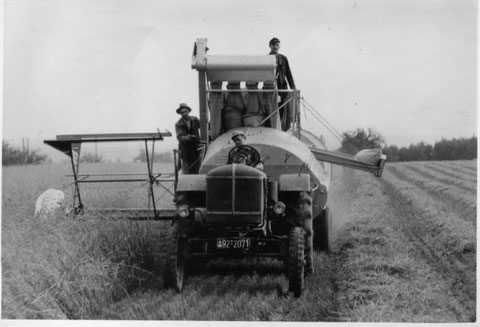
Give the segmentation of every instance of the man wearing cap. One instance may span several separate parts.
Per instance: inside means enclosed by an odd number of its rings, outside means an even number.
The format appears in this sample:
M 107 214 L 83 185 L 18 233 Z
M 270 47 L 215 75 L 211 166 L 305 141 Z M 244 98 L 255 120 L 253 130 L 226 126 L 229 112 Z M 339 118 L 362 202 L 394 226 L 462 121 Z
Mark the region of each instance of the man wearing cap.
M 198 173 L 200 165 L 200 160 L 198 148 L 200 139 L 199 131 L 200 129 L 200 123 L 198 117 L 190 116 L 191 108 L 185 103 L 181 103 L 176 111 L 176 112 L 182 116 L 175 125 L 176 135 L 179 142 L 179 155 L 182 162 L 183 174 L 194 174 Z
M 253 151 L 251 147 L 242 147 L 248 145 L 244 132 L 240 130 L 235 130 L 232 134 L 231 138 L 236 146 L 233 150 L 232 157 L 231 156 L 226 164 L 242 164 L 246 165 L 251 166 L 260 170 L 263 170 L 264 166 L 263 167 L 264 158 L 257 151 Z M 253 165 L 256 161 L 257 163 Z
M 290 69 L 289 64 L 287 57 L 283 55 L 278 52 L 280 48 L 280 40 L 274 36 L 269 43 L 270 51 L 269 55 L 275 55 L 277 64 L 276 77 L 277 86 L 278 90 L 288 90 L 288 85 L 292 90 L 296 89 L 294 80 Z M 282 123 L 282 130 L 287 131 L 290 127 L 291 123 L 291 119 L 289 110 L 290 106 L 288 104 L 280 110 L 280 116 Z M 286 101 L 289 96 L 288 92 L 278 92 L 281 100 L 278 106 L 281 107 Z M 284 109 L 287 108 L 287 111 Z

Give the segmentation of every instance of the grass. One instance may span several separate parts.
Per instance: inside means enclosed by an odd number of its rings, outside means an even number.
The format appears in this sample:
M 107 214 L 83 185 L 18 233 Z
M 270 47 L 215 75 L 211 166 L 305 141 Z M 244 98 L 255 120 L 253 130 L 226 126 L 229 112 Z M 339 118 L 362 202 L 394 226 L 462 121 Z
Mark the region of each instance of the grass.
M 463 251 L 465 247 L 469 248 L 474 247 L 476 242 L 475 222 L 476 205 L 475 198 L 469 195 L 459 194 L 453 191 L 446 185 L 441 184 L 434 181 L 425 181 L 416 186 L 419 182 L 416 178 L 400 172 L 396 167 L 392 167 L 393 174 L 389 175 L 392 187 L 409 205 L 413 209 L 416 216 L 421 216 L 425 231 L 429 234 L 425 235 L 430 238 L 426 243 L 438 245 L 438 251 L 454 252 Z M 470 215 L 469 217 L 463 217 L 464 208 L 468 206 Z M 437 200 L 438 194 L 442 194 L 441 201 Z M 464 244 L 464 247 L 458 247 L 459 244 Z
M 325 255 L 315 254 L 319 273 L 306 282 L 311 286 L 300 300 L 288 295 L 287 281 L 282 271 L 282 264 L 274 260 L 266 260 L 239 262 L 217 261 L 207 266 L 203 264 L 194 266 L 186 281 L 185 292 L 181 295 L 174 294 L 171 290 L 164 290 L 161 275 L 165 234 L 170 227 L 161 222 L 136 222 L 124 221 L 106 222 L 95 216 L 84 215 L 81 219 L 73 220 L 60 215 L 47 221 L 34 220 L 33 207 L 37 196 L 46 189 L 52 187 L 61 189 L 66 182 L 61 177 L 61 173 L 68 173 L 69 166 L 52 166 L 10 167 L 4 170 L 3 187 L 4 194 L 2 229 L 2 288 L 3 292 L 2 319 L 110 319 L 271 320 L 310 321 L 335 319 L 332 303 L 333 293 L 329 264 L 322 264 L 322 260 L 328 260 Z M 92 189 L 87 196 L 100 202 L 101 191 Z M 121 196 L 111 196 L 108 205 L 122 205 Z M 101 166 L 99 170 L 109 170 L 107 166 Z
M 433 206 L 443 208 L 441 215 L 445 212 L 452 212 L 456 217 L 460 217 L 464 220 L 470 221 L 475 227 L 476 221 L 476 192 L 469 192 L 457 186 L 456 183 L 450 182 L 446 179 L 429 174 L 427 175 L 417 172 L 416 168 L 398 164 L 389 170 L 394 174 L 391 178 L 395 180 L 395 184 L 402 185 L 395 188 L 397 188 L 413 201 L 423 200 L 423 204 L 418 204 L 418 206 L 428 208 Z M 433 209 L 427 209 L 433 212 L 438 211 Z M 433 205 L 431 202 L 435 202 Z
M 75 319 L 88 318 L 96 315 L 102 307 L 107 306 L 124 297 L 132 290 L 142 286 L 158 274 L 158 261 L 162 260 L 162 237 L 166 230 L 164 222 L 138 222 L 124 221 L 106 222 L 95 217 L 86 215 L 80 220 L 67 219 L 63 214 L 48 220 L 37 220 L 33 218 L 33 210 L 36 197 L 47 188 L 54 187 L 61 189 L 64 182 L 59 173 L 68 171 L 68 166 L 58 165 L 46 166 L 8 167 L 3 169 L 2 234 L 2 291 L 3 295 L 2 310 L 2 318 L 14 319 L 67 318 Z M 115 206 L 118 199 L 112 198 L 110 202 Z
M 14 231 L 14 238 L 4 235 L 2 244 L 3 296 L 4 300 L 2 314 L 4 318 L 69 318 L 74 319 L 87 318 L 97 314 L 100 309 L 126 296 L 131 290 L 139 287 L 155 276 L 157 264 L 156 260 L 160 260 L 162 232 L 161 223 L 140 223 L 121 221 L 107 223 L 99 220 L 69 221 L 62 216 L 45 222 L 30 220 L 21 231 Z
M 476 190 L 476 180 L 474 181 L 468 177 L 457 174 L 451 169 L 439 169 L 435 166 L 418 165 L 414 165 L 412 162 L 407 164 L 397 164 L 396 167 L 403 167 L 409 170 L 418 175 L 420 175 L 420 179 L 426 180 L 424 179 L 435 181 L 442 184 L 450 186 L 454 186 L 462 191 L 468 192 L 475 196 Z
M 475 298 L 474 293 L 461 288 L 460 283 L 471 289 L 475 287 L 476 247 L 475 228 L 469 223 L 458 218 L 452 210 L 446 210 L 434 199 L 413 183 L 411 177 L 390 174 L 402 164 L 391 164 L 386 170 L 382 180 L 374 180 L 369 176 L 362 173 L 355 173 L 360 182 L 355 199 L 351 205 L 358 208 L 352 219 L 339 230 L 334 253 L 337 257 L 338 289 L 336 293 L 340 311 L 351 321 L 376 322 L 442 322 L 475 321 Z
M 239 262 L 219 260 L 210 263 L 202 269 L 197 267 L 195 272 L 189 274 L 185 288 L 181 295 L 172 291 L 144 290 L 134 293 L 127 299 L 122 300 L 113 306 L 105 309 L 101 316 L 107 319 L 190 320 L 221 320 L 280 321 L 318 321 L 333 320 L 332 298 L 333 294 L 329 279 L 332 277 L 328 271 L 328 266 L 321 268 L 319 274 L 310 277 L 307 282 L 310 286 L 302 297 L 298 299 L 288 295 L 288 287 L 285 276 L 281 272 L 281 264 L 273 260 L 250 260 L 246 259 Z M 323 260 L 322 256 L 317 254 L 316 260 Z
M 434 195 L 436 191 L 429 193 L 419 185 L 427 187 L 432 181 L 421 181 L 421 176 L 400 179 L 387 165 L 383 179 L 345 169 L 335 169 L 329 203 L 333 210 L 335 234 L 333 252 L 329 254 L 315 253 L 316 274 L 307 278 L 305 294 L 297 299 L 288 294 L 286 279 L 281 270 L 281 263 L 274 260 L 259 260 L 196 262 L 190 265 L 183 294 L 164 289 L 161 275 L 165 234 L 170 226 L 164 222 L 135 222 L 124 220 L 106 222 L 97 216 L 87 215 L 75 220 L 59 215 L 47 221 L 33 220 L 33 211 L 36 198 L 48 187 L 63 189 L 69 198 L 71 191 L 62 175 L 70 173 L 68 164 L 22 167 L 4 167 L 2 189 L 2 319 L 9 319 L 233 320 L 268 321 L 461 322 L 475 320 L 475 309 L 466 291 L 453 282 L 455 278 L 471 288 L 475 285 L 476 247 L 475 230 L 469 220 L 460 220 L 454 207 L 443 204 Z M 105 191 L 92 187 L 86 190 L 84 200 L 97 206 L 142 206 L 146 204 L 145 187 L 126 187 Z M 85 166 L 81 173 L 119 171 L 131 172 L 146 171 L 144 165 L 105 164 Z M 171 197 L 160 200 L 162 204 L 171 204 Z M 402 165 L 390 164 L 390 168 L 405 169 Z M 462 162 L 462 167 L 469 167 L 469 162 Z M 450 162 L 441 166 L 457 164 Z
M 476 176 L 477 168 L 477 161 L 476 159 L 474 160 L 462 160 L 453 162 L 451 161 L 441 161 L 431 162 L 433 165 L 443 167 L 450 168 L 454 167 L 456 171 L 458 171 L 464 173 L 468 175 L 472 175 Z M 426 162 L 427 166 L 430 162 Z

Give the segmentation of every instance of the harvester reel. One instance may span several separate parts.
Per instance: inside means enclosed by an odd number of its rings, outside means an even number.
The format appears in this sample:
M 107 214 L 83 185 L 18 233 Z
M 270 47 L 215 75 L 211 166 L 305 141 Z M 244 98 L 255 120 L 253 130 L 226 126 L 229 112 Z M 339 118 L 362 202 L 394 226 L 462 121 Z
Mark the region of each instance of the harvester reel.
M 228 161 L 232 163 L 240 163 L 245 160 L 245 164 L 252 167 L 256 166 L 260 161 L 260 155 L 258 151 L 254 147 L 247 145 L 239 145 L 232 148 L 228 154 Z

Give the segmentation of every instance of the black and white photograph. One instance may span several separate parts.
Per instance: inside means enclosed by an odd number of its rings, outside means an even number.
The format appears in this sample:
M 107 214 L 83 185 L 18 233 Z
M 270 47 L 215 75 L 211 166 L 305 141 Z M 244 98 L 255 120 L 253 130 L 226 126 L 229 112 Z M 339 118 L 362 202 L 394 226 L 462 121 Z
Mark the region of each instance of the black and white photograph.
M 305 323 L 325 326 L 358 323 L 477 323 L 477 263 L 478 2 L 474 0 L 247 0 L 3 0 L 1 248 L 1 324 L 6 326 L 91 324 L 100 326 L 147 325 L 228 325 Z

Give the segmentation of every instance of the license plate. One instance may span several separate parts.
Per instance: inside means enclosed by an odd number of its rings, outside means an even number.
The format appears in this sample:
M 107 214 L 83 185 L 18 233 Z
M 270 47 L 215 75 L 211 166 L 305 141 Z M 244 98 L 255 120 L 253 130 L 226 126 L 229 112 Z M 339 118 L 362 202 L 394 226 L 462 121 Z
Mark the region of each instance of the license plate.
M 249 249 L 251 244 L 251 240 L 249 238 L 231 239 L 230 239 L 221 238 L 217 239 L 217 249 Z

